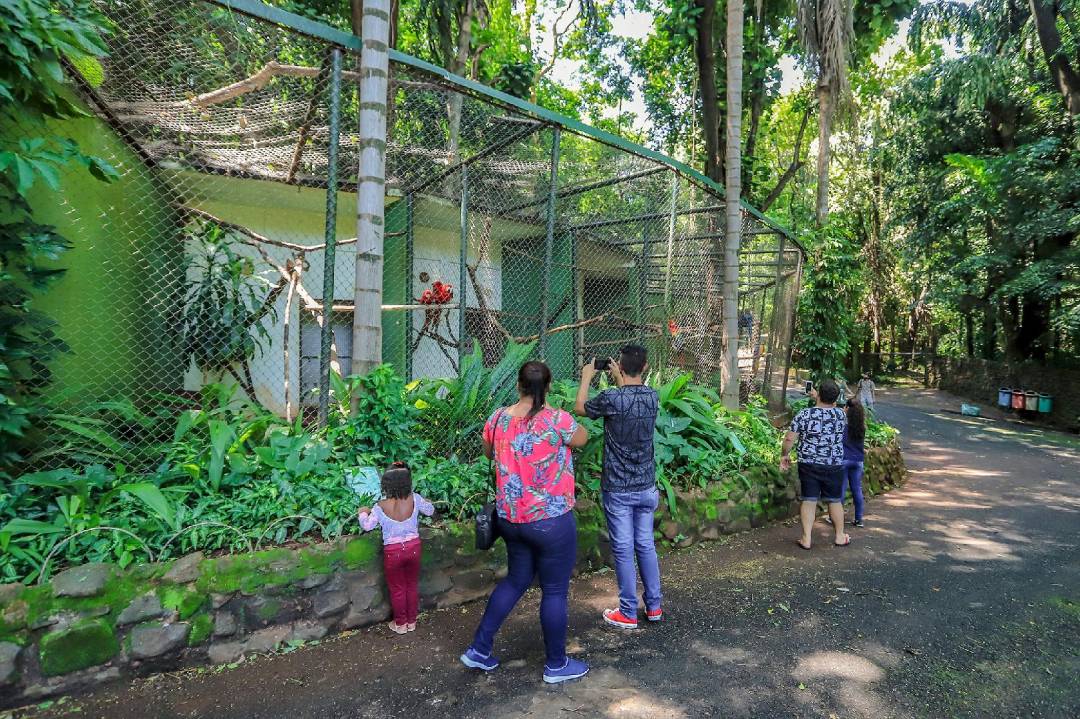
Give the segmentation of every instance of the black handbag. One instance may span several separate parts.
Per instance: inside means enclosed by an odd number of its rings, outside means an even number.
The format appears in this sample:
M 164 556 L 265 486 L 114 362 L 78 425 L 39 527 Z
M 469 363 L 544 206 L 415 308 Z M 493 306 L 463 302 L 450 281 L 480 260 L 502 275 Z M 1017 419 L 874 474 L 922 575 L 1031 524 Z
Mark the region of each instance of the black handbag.
M 485 503 L 475 517 L 475 546 L 477 550 L 486 550 L 491 549 L 498 537 L 496 520 L 497 516 L 496 507 L 493 500 Z M 494 460 L 490 459 L 489 464 L 492 488 L 497 491 L 497 480 Z M 492 437 L 492 443 L 494 446 L 494 436 L 503 411 L 499 412 L 493 424 Z

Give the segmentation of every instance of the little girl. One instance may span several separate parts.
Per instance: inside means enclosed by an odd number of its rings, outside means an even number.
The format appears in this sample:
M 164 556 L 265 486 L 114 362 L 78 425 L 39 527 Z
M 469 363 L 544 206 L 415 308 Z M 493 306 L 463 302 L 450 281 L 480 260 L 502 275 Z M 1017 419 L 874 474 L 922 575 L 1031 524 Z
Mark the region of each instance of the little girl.
M 418 531 L 418 515 L 432 516 L 434 508 L 430 502 L 412 491 L 412 474 L 404 462 L 394 462 L 381 477 L 381 489 L 385 498 L 372 509 L 361 507 L 358 512 L 358 519 L 363 530 L 370 531 L 378 524 L 383 532 L 384 554 L 384 570 L 394 617 L 390 625 L 391 630 L 399 634 L 415 630 L 418 612 L 418 583 L 421 559 L 421 544 Z

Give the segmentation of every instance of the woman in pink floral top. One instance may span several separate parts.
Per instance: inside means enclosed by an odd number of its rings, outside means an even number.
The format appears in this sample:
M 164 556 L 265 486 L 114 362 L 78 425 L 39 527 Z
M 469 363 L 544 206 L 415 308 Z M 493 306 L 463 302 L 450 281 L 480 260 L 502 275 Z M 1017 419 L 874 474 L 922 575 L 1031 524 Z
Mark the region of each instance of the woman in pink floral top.
M 576 522 L 572 511 L 575 490 L 571 449 L 586 444 L 587 433 L 568 412 L 547 406 L 545 400 L 551 381 L 550 369 L 541 362 L 527 362 L 518 374 L 519 402 L 496 411 L 485 425 L 483 436 L 485 454 L 495 462 L 497 530 L 507 545 L 508 574 L 493 591 L 472 644 L 460 658 L 466 666 L 491 672 L 499 663 L 492 653 L 495 634 L 526 590 L 538 577 L 542 592 L 540 618 L 546 649 L 544 680 L 550 684 L 577 678 L 588 672 L 587 665 L 566 655 L 567 605 L 569 582 L 576 558 Z

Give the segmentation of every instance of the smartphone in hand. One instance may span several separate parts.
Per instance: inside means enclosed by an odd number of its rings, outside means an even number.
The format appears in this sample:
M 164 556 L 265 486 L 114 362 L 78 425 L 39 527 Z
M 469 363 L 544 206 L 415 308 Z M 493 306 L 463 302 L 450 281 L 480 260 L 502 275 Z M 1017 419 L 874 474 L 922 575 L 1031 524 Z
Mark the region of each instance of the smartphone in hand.
M 595 358 L 594 361 L 594 369 L 598 371 L 605 371 L 609 369 L 611 360 L 607 358 Z
M 812 392 L 813 388 L 813 383 L 811 380 L 807 380 L 805 384 L 804 393 L 808 395 Z

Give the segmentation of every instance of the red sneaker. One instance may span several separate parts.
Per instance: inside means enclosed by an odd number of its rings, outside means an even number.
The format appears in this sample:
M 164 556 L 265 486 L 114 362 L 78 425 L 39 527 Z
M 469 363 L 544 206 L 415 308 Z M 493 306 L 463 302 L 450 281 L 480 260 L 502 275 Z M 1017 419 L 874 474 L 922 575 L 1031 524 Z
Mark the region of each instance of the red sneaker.
M 637 628 L 638 624 L 637 620 L 626 617 L 617 609 L 608 609 L 603 611 L 603 617 L 606 623 L 617 627 L 631 629 Z
M 646 612 L 648 621 L 653 622 L 660 622 L 663 618 L 663 610 L 659 608 L 655 610 L 650 610 Z

